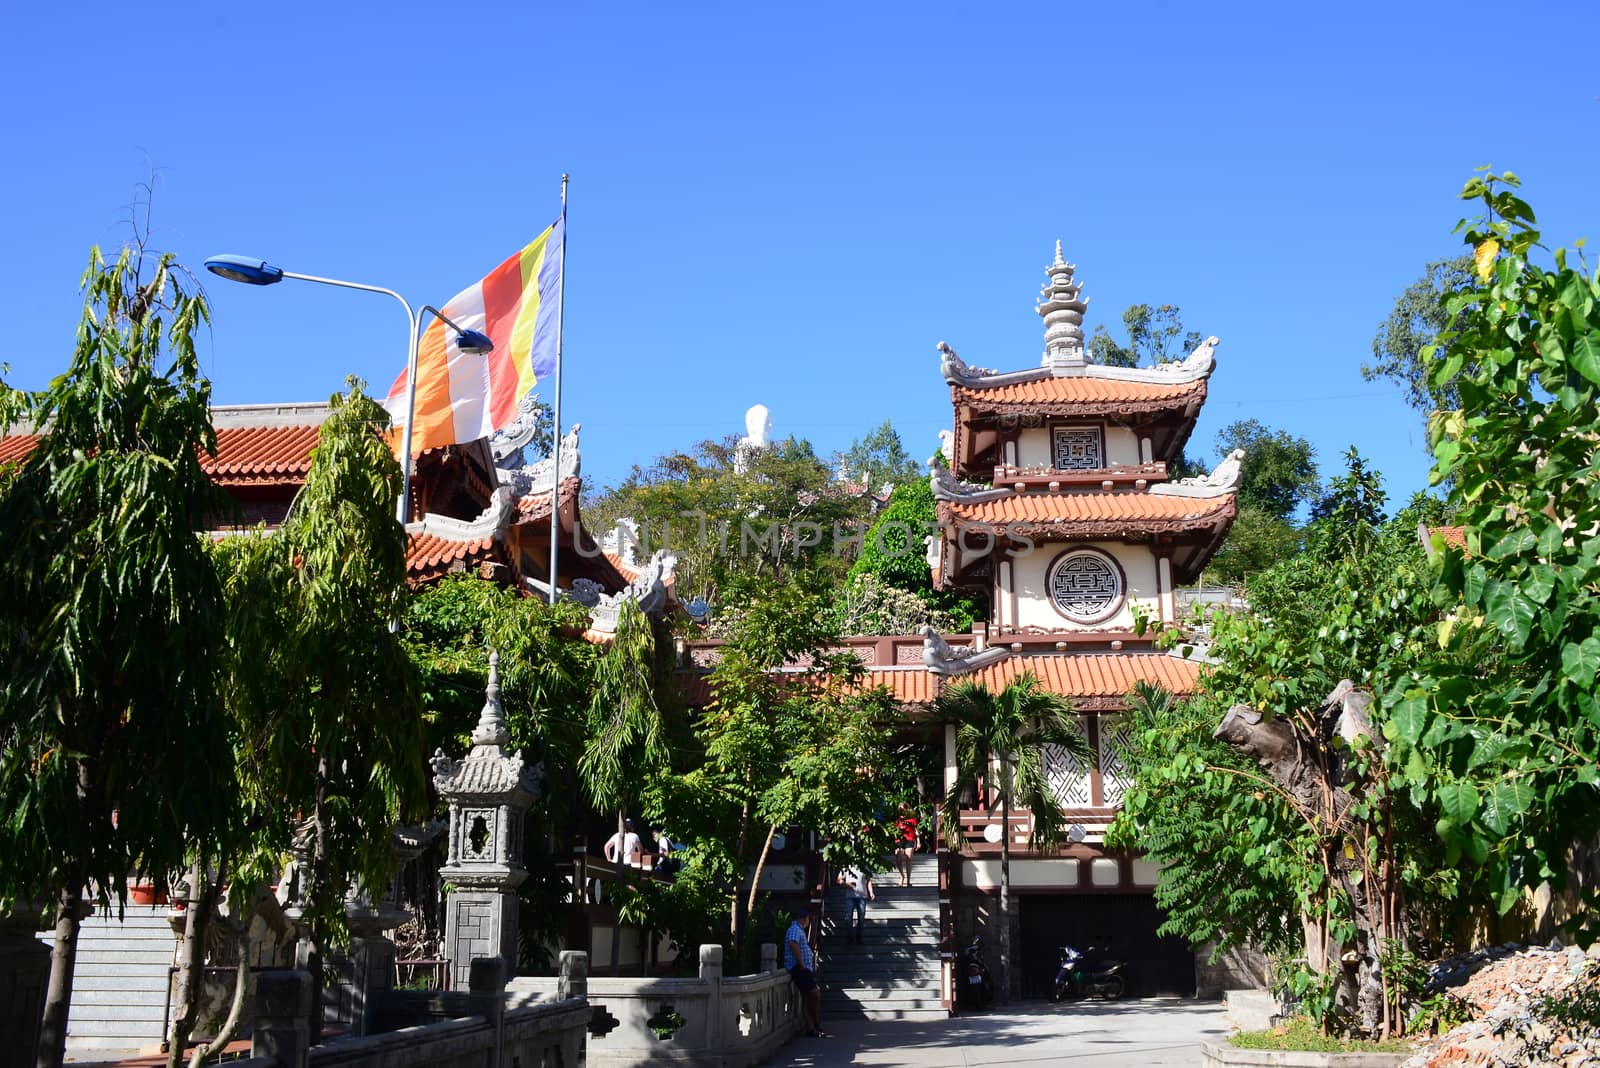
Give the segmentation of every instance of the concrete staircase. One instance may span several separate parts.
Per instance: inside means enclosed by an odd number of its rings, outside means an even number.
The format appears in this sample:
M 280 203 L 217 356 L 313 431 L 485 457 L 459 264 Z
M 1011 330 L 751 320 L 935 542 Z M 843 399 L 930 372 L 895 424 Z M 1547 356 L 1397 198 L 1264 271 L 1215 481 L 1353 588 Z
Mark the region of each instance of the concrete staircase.
M 173 958 L 175 938 L 167 922 L 167 906 L 128 905 L 120 922 L 114 905 L 106 912 L 97 911 L 81 923 L 68 1028 L 68 1051 L 102 1049 L 129 1050 L 158 1048 L 164 1037 L 166 994 L 169 967 Z M 47 945 L 54 941 L 51 931 L 40 934 Z
M 939 917 L 936 856 L 914 855 L 912 886 L 904 889 L 891 869 L 874 878 L 878 899 L 868 902 L 863 945 L 850 944 L 844 890 L 835 886 L 828 891 L 820 946 L 823 1019 L 862 1018 L 877 1020 L 938 1020 L 949 1016 L 940 1000 Z

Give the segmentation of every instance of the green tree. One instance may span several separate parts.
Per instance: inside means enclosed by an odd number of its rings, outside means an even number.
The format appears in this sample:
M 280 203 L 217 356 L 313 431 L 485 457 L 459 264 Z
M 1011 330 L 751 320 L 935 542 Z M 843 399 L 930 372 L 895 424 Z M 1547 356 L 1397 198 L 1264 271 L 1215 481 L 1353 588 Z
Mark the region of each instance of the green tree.
M 390 836 L 395 824 L 426 814 L 425 758 L 418 678 L 396 627 L 407 602 L 405 532 L 393 514 L 402 476 L 382 435 L 390 423 L 387 413 L 352 380 L 348 394 L 332 396 L 305 481 L 280 528 L 268 538 L 242 539 L 229 584 L 240 593 L 231 630 L 236 660 L 229 697 L 241 737 L 251 742 L 249 796 L 277 819 L 262 822 L 266 834 L 284 834 L 283 816 L 300 815 L 294 838 L 309 858 L 301 882 L 310 950 L 309 968 L 320 991 L 323 957 L 345 938 L 344 898 L 350 887 L 383 887 L 392 867 Z
M 852 442 L 850 449 L 836 455 L 836 467 L 849 478 L 862 480 L 872 492 L 881 492 L 885 485 L 899 486 L 906 483 L 926 480 L 924 467 L 906 451 L 899 435 L 889 420 L 885 420 L 879 427 Z
M 1274 430 L 1254 419 L 1233 422 L 1218 433 L 1216 452 L 1221 459 L 1237 449 L 1245 450 L 1238 499 L 1241 510 L 1248 507 L 1287 521 L 1299 507 L 1315 500 L 1320 488 L 1314 449 L 1308 440 L 1283 430 Z
M 935 591 L 924 540 L 938 536 L 936 505 L 928 478 L 920 477 L 897 484 L 887 507 L 878 515 L 864 537 L 860 554 L 851 566 L 834 607 L 847 633 L 913 633 L 925 624 L 944 629 L 966 630 L 983 614 L 975 596 L 964 591 Z M 921 611 L 891 591 L 903 591 L 921 601 Z
M 1242 505 L 1224 544 L 1205 571 L 1206 581 L 1232 585 L 1245 585 L 1253 577 L 1294 556 L 1302 545 L 1302 535 L 1289 521 L 1258 508 Z
M 134 871 L 166 879 L 183 869 L 185 834 L 205 838 L 219 833 L 232 788 L 227 762 L 216 758 L 227 746 L 213 667 L 222 623 L 222 594 L 196 530 L 220 502 L 199 463 L 216 445 L 208 414 L 209 385 L 200 373 L 192 336 L 209 318 L 203 297 L 186 289 L 184 272 L 168 254 L 154 260 L 134 244 L 109 263 L 94 249 L 83 281 L 85 304 L 68 370 L 40 393 L 21 395 L 0 383 L 1 411 L 25 415 L 41 435 L 33 451 L 11 472 L 0 477 L 0 720 L 0 794 L 8 817 L 0 825 L 0 899 L 14 903 L 49 893 L 57 929 L 38 1055 L 40 1068 L 62 1064 L 83 893 L 91 886 L 100 904 L 124 899 L 124 877 Z
M 1143 364 L 1149 366 L 1181 358 L 1203 342 L 1201 334 L 1183 329 L 1178 306 L 1165 304 L 1153 309 L 1148 304 L 1134 304 L 1121 314 L 1129 342 L 1124 346 L 1113 339 L 1103 324 L 1096 327 L 1088 341 L 1089 360 L 1109 366 L 1134 367 Z
M 1459 397 L 1451 381 L 1442 381 L 1436 386 L 1430 384 L 1430 365 L 1445 358 L 1435 342 L 1439 335 L 1460 318 L 1459 309 L 1454 316 L 1446 311 L 1446 302 L 1451 296 L 1471 289 L 1473 264 L 1470 254 L 1428 262 L 1422 276 L 1403 290 L 1386 320 L 1379 327 L 1372 343 L 1374 363 L 1361 365 L 1362 377 L 1369 381 L 1388 379 L 1404 389 L 1406 404 L 1426 415 L 1437 409 L 1453 410 L 1459 406 Z
M 1032 815 L 1031 850 L 1059 845 L 1067 824 L 1044 773 L 1046 746 L 1059 746 L 1086 763 L 1091 758 L 1084 736 L 1072 718 L 1068 700 L 1043 688 L 1033 674 L 1026 672 L 997 693 L 974 681 L 958 681 L 942 692 L 932 705 L 936 718 L 956 724 L 956 775 L 943 800 L 941 816 L 947 841 L 958 850 L 963 844 L 960 820 L 961 796 L 978 793 L 981 784 L 989 781 L 991 767 L 999 766 L 999 780 L 996 791 L 1006 833 L 1002 835 L 999 928 L 1000 993 L 1002 1001 L 1009 1001 L 1011 981 L 1010 898 L 1010 817 L 1013 807 L 1026 808 Z
M 1508 173 L 1472 178 L 1461 197 L 1482 204 L 1483 215 L 1460 226 L 1475 261 L 1472 284 L 1447 300 L 1446 315 L 1459 318 L 1424 355 L 1432 390 L 1453 383 L 1459 391 L 1460 411 L 1436 415 L 1431 424 L 1435 482 L 1448 482 L 1466 532 L 1466 552 L 1440 552 L 1439 599 L 1453 610 L 1435 637 L 1451 657 L 1418 680 L 1399 679 L 1386 697 L 1394 705 L 1387 734 L 1407 788 L 1441 807 L 1437 833 L 1450 851 L 1483 866 L 1503 912 L 1540 881 L 1566 882 L 1571 847 L 1600 833 L 1600 698 L 1600 548 L 1594 413 L 1600 398 L 1600 278 L 1587 264 L 1541 245 L 1533 210 L 1518 194 L 1519 181 Z M 1595 939 L 1596 898 L 1590 886 L 1574 927 L 1580 941 Z
M 1166 915 L 1159 933 L 1184 937 L 1196 946 L 1215 941 L 1217 952 L 1247 944 L 1273 955 L 1297 956 L 1304 941 L 1295 905 L 1306 874 L 1306 859 L 1314 853 L 1314 836 L 1262 779 L 1253 761 L 1211 736 L 1221 714 L 1212 701 L 1176 701 L 1162 688 L 1141 680 L 1128 700 L 1129 743 L 1121 752 L 1130 784 L 1106 840 L 1107 848 L 1139 850 L 1163 864 L 1154 899 Z
M 896 720 L 892 702 L 884 689 L 862 687 L 863 667 L 855 654 L 840 651 L 821 596 L 788 585 L 770 584 L 751 600 L 706 680 L 708 699 L 694 721 L 695 752 L 685 756 L 681 770 L 661 782 L 651 813 L 684 835 L 691 847 L 687 865 L 724 888 L 729 933 L 737 955 L 749 947 L 749 917 L 756 906 L 760 874 L 776 833 L 796 823 L 825 837 L 824 856 L 831 864 L 876 863 L 890 850 L 890 829 L 874 814 L 885 798 L 884 783 L 896 776 L 887 728 Z
M 595 529 L 609 531 L 623 518 L 637 521 L 643 553 L 666 547 L 677 555 L 678 589 L 706 598 L 715 608 L 739 605 L 748 599 L 741 591 L 772 578 L 816 589 L 833 589 L 841 582 L 851 560 L 835 551 L 834 531 L 858 531 L 865 526 L 869 510 L 865 499 L 837 492 L 832 472 L 816 455 L 809 442 L 793 438 L 780 441 L 736 464 L 738 445 L 732 438 L 722 442 L 703 441 L 692 452 L 663 455 L 649 468 L 635 468 L 625 480 L 584 505 Z

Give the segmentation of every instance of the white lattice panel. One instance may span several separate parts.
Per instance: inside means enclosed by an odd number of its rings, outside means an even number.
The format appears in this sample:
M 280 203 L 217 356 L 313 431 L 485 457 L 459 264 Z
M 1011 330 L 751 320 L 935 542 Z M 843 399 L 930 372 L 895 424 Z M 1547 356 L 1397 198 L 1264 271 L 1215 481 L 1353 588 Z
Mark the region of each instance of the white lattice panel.
M 1064 747 L 1048 744 L 1044 749 L 1043 768 L 1046 780 L 1061 807 L 1084 807 L 1091 804 L 1091 791 L 1090 770 Z M 1082 724 L 1077 722 L 1075 729 L 1082 735 Z
M 1101 780 L 1102 803 L 1107 806 L 1120 805 L 1129 781 L 1129 772 L 1123 753 L 1130 740 L 1130 728 L 1125 718 L 1120 716 L 1102 716 L 1099 720 L 1099 753 Z

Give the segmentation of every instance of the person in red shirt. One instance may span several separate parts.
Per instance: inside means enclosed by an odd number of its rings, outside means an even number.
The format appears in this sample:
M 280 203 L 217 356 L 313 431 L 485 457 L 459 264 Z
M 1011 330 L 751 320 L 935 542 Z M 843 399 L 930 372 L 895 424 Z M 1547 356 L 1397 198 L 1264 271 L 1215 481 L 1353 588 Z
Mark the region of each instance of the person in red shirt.
M 900 875 L 902 888 L 911 886 L 912 856 L 918 845 L 918 819 L 908 804 L 902 803 L 896 820 L 897 836 L 895 847 L 895 866 Z

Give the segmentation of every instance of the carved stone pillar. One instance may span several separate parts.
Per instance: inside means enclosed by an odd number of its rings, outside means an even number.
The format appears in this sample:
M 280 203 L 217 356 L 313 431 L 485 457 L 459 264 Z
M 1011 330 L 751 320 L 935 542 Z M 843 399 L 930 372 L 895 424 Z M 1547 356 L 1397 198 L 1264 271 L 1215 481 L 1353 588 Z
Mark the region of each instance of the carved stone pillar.
M 517 888 L 528 874 L 522 863 L 523 816 L 540 792 L 542 766 L 525 767 L 521 752 L 507 756 L 501 748 L 510 740 L 502 718 L 496 654 L 491 654 L 486 701 L 478 724 L 471 737 L 474 746 L 463 761 L 451 760 L 439 749 L 432 759 L 435 786 L 449 805 L 449 844 L 447 862 L 439 874 L 452 885 L 446 909 L 446 954 L 451 962 L 452 989 L 467 989 L 473 958 L 498 957 L 507 963 L 507 976 L 514 975 L 517 956 Z

